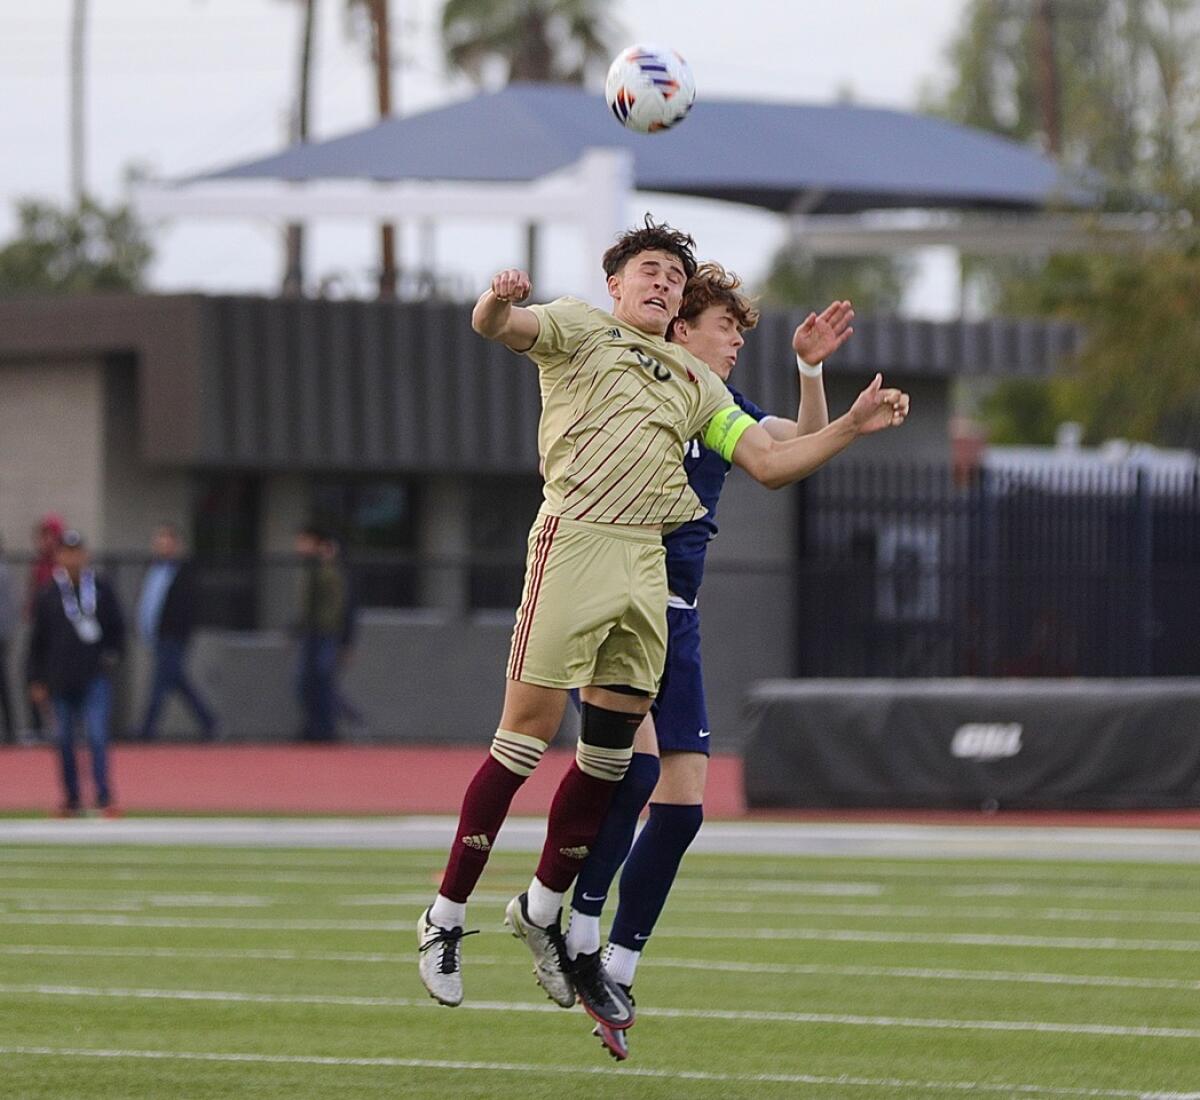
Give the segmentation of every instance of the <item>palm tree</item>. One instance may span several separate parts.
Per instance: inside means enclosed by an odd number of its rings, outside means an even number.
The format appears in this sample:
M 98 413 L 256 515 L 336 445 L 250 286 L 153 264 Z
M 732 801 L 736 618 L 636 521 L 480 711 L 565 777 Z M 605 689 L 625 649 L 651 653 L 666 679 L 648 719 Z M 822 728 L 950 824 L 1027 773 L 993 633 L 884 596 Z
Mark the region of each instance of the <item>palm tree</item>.
M 300 0 L 303 4 L 297 73 L 296 102 L 290 137 L 293 142 L 307 142 L 309 134 L 311 77 L 316 0 Z M 303 293 L 304 268 L 304 226 L 298 222 L 287 225 L 286 236 L 286 251 L 282 292 L 284 296 L 297 297 Z
M 449 65 L 466 73 L 476 84 L 485 84 L 485 76 L 496 62 L 506 65 L 506 82 L 525 81 L 584 84 L 593 73 L 602 73 L 619 43 L 619 26 L 608 17 L 606 0 L 446 0 L 442 15 L 443 46 Z
M 69 72 L 70 88 L 69 157 L 71 190 L 75 206 L 81 209 L 86 195 L 86 133 L 85 110 L 86 80 L 86 34 L 87 0 L 73 0 L 70 39 L 70 59 Z
M 388 118 L 393 110 L 391 75 L 391 31 L 387 0 L 346 0 L 348 11 L 360 6 L 366 10 L 370 31 L 371 55 L 375 79 L 378 117 L 382 120 Z M 383 299 L 396 298 L 398 269 L 395 227 L 387 223 L 380 225 L 380 251 L 379 296 Z

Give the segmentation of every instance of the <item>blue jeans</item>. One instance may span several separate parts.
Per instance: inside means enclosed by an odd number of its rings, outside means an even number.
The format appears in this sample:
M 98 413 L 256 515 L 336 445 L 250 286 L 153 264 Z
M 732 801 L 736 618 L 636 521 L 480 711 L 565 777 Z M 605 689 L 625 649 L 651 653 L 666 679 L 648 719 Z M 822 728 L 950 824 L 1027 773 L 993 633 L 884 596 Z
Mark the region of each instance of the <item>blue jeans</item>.
M 153 740 L 157 735 L 157 724 L 159 713 L 169 694 L 174 691 L 178 692 L 193 712 L 202 729 L 202 736 L 207 740 L 212 738 L 217 723 L 213 713 L 188 679 L 185 667 L 187 643 L 178 639 L 160 638 L 155 641 L 155 660 L 151 692 L 140 733 L 141 740 Z
M 337 701 L 336 677 L 339 643 L 337 638 L 313 635 L 302 636 L 297 682 L 297 691 L 304 715 L 300 738 L 309 741 L 332 741 L 336 739 L 336 723 Z
M 52 702 L 56 723 L 56 735 L 61 758 L 62 775 L 67 807 L 77 809 L 82 805 L 74 742 L 76 724 L 82 722 L 91 758 L 97 805 L 104 808 L 110 804 L 111 796 L 108 779 L 107 752 L 112 696 L 111 683 L 106 676 L 101 675 L 94 678 L 80 695 L 54 696 Z

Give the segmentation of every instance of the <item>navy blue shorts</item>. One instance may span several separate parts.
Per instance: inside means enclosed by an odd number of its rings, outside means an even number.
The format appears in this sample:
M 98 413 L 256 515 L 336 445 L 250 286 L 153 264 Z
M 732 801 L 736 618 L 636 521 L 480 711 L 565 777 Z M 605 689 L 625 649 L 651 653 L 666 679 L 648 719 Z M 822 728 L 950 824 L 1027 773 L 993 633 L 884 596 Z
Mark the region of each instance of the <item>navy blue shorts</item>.
M 699 618 L 699 610 L 667 607 L 668 639 L 665 668 L 658 695 L 652 706 L 660 751 L 682 751 L 709 754 L 710 733 L 702 675 Z

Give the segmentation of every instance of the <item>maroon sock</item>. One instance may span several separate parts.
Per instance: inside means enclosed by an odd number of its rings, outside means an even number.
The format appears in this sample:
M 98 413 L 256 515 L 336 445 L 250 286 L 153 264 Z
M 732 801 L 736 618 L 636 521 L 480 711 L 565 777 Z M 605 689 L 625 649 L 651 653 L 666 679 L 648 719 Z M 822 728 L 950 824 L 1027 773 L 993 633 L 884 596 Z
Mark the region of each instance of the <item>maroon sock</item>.
M 439 893 L 455 902 L 466 903 L 485 867 L 497 834 L 506 817 L 513 797 L 524 781 L 525 777 L 517 775 L 498 762 L 489 754 L 466 789 L 454 842 Z
M 536 873 L 538 879 L 551 890 L 564 893 L 570 888 L 599 832 L 618 784 L 612 781 L 598 779 L 584 773 L 573 760 L 554 796 L 548 820 L 546 841 Z

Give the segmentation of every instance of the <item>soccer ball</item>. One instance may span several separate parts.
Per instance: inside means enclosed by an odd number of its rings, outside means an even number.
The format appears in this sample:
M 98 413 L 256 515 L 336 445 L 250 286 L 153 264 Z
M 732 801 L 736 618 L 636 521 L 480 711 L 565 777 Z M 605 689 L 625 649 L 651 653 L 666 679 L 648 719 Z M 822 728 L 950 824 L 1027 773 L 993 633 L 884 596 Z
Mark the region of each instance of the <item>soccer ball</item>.
M 640 133 L 651 133 L 667 129 L 682 121 L 692 107 L 695 97 L 694 79 L 688 64 L 679 53 L 671 49 L 645 45 L 634 45 L 623 50 L 611 64 L 606 81 L 606 99 L 614 115 L 625 127 Z

